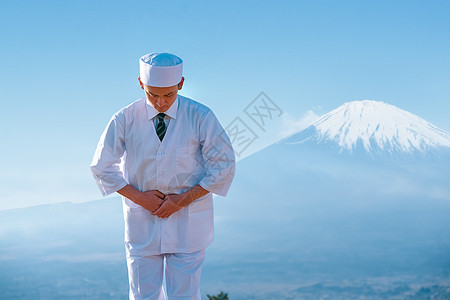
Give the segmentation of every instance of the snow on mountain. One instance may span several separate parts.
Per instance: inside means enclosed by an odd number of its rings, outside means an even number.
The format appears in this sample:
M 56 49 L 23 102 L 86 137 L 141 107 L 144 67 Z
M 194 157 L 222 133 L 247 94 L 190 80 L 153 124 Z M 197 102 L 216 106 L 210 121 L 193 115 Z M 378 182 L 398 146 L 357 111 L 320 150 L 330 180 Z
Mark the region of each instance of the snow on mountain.
M 293 144 L 305 142 L 311 140 L 321 144 L 331 142 L 337 143 L 341 150 L 352 152 L 361 145 L 365 151 L 370 153 L 384 151 L 391 153 L 396 152 L 424 152 L 431 149 L 444 148 L 450 148 L 450 133 L 413 114 L 389 104 L 380 101 L 365 100 L 348 102 L 326 114 L 306 129 L 287 138 L 284 142 Z

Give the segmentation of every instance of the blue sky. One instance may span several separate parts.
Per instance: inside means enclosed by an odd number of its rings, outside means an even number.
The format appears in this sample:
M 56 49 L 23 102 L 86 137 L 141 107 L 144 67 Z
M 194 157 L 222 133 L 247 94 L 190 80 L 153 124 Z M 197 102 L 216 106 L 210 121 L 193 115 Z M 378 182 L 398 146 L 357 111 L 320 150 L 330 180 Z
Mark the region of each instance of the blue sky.
M 225 128 L 263 90 L 292 120 L 300 122 L 309 116 L 321 115 L 348 101 L 368 99 L 384 101 L 411 112 L 446 130 L 450 131 L 450 1 L 1 1 L 0 6 L 0 66 L 2 144 L 0 148 L 3 159 L 0 187 L 2 191 L 0 209 L 63 201 L 83 202 L 101 198 L 88 169 L 98 139 L 111 115 L 122 107 L 143 95 L 137 83 L 139 57 L 150 52 L 173 52 L 184 59 L 185 85 L 181 93 L 206 104 L 213 109 Z M 266 133 L 266 142 L 274 138 Z

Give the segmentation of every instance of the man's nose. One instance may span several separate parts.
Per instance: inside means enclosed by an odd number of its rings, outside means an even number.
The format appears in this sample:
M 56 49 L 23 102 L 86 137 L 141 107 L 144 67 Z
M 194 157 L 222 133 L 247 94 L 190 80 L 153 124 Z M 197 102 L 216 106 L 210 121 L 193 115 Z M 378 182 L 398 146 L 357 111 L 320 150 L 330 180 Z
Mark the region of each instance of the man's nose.
M 156 101 L 156 105 L 160 107 L 164 106 L 165 105 L 165 101 L 160 97 L 158 97 Z

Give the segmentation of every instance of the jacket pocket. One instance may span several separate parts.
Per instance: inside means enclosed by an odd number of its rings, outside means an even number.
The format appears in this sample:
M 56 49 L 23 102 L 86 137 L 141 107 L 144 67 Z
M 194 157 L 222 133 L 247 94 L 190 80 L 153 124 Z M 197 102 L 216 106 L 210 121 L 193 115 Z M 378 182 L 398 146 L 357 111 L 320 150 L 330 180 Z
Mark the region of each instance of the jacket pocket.
M 133 244 L 146 244 L 150 241 L 151 237 L 150 230 L 152 228 L 150 212 L 141 207 L 135 207 L 133 208 L 129 208 L 124 211 L 125 227 L 125 242 Z
M 176 163 L 177 171 L 178 173 L 182 172 L 186 172 L 189 173 L 201 165 L 201 162 L 197 153 L 198 147 L 197 145 L 193 145 L 185 147 L 181 147 L 176 150 Z

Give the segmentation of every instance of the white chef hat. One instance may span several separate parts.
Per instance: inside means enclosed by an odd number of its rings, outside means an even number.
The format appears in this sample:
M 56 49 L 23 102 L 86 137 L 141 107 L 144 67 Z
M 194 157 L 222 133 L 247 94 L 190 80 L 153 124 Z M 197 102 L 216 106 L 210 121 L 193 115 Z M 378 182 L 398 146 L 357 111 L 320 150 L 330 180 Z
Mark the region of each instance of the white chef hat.
M 140 65 L 140 80 L 146 85 L 156 87 L 168 87 L 176 85 L 181 81 L 182 77 L 182 69 L 183 63 L 182 59 L 177 56 L 173 54 L 167 53 L 151 53 L 141 57 L 139 61 Z

